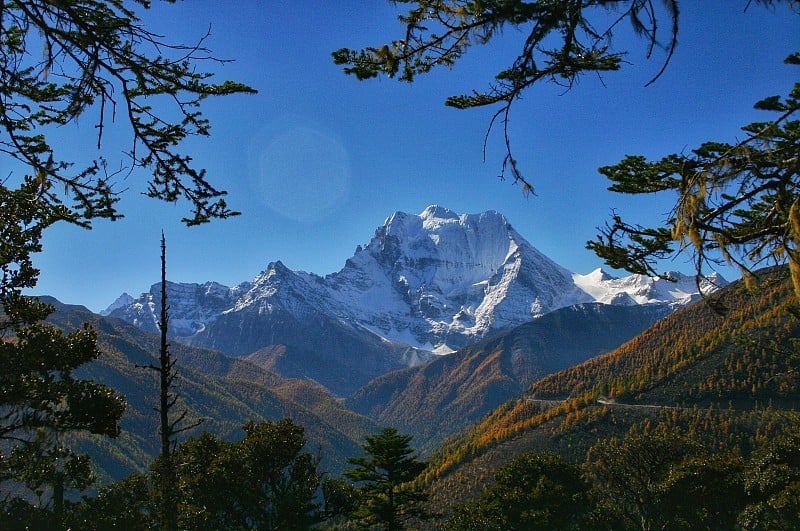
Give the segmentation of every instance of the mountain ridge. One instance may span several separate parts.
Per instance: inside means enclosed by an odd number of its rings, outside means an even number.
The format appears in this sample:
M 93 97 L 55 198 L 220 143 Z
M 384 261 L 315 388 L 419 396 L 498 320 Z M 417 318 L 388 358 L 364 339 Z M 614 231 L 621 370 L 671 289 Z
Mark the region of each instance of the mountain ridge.
M 680 308 L 698 297 L 693 278 L 677 273 L 670 273 L 678 282 L 635 275 L 618 279 L 599 269 L 585 275 L 572 273 L 542 254 L 517 232 L 503 215 L 493 210 L 477 214 L 458 214 L 442 206 L 431 205 L 417 215 L 395 212 L 386 219 L 366 246 L 359 246 L 340 271 L 323 276 L 289 269 L 278 259 L 251 280 L 230 288 L 212 281 L 201 284 L 168 283 L 174 337 L 189 338 L 223 314 L 231 314 L 255 305 L 264 313 L 280 305 L 297 319 L 308 316 L 309 307 L 336 318 L 358 323 L 388 340 L 439 353 L 449 352 L 501 330 L 508 329 L 553 310 L 579 303 L 634 304 L 664 303 Z M 156 309 L 160 295 L 159 283 L 134 299 L 125 293 L 100 314 L 117 316 L 151 331 L 157 331 Z M 717 276 L 700 289 L 712 289 L 712 284 L 725 285 L 726 281 Z
M 599 269 L 587 275 L 573 274 L 547 257 L 522 237 L 502 214 L 495 211 L 461 215 L 441 206 L 431 205 L 417 215 L 397 211 L 385 219 L 365 246 L 359 246 L 340 271 L 324 276 L 290 269 L 277 260 L 249 281 L 230 287 L 212 281 L 201 284 L 167 283 L 172 339 L 192 345 L 217 349 L 234 356 L 246 356 L 265 348 L 274 358 L 260 356 L 260 360 L 287 377 L 314 379 L 339 396 L 349 396 L 375 376 L 424 362 L 434 354 L 448 354 L 497 333 L 514 328 L 557 309 L 592 302 L 630 306 L 658 305 L 670 310 L 689 304 L 700 296 L 698 291 L 726 283 L 718 277 L 702 285 L 679 273 L 670 274 L 677 282 L 637 275 L 617 279 Z M 149 291 L 132 300 L 123 295 L 104 313 L 157 333 L 161 286 L 155 283 Z
M 224 439 L 239 439 L 242 435 L 241 426 L 247 421 L 276 421 L 289 417 L 304 426 L 310 448 L 319 453 L 325 470 L 338 474 L 347 467 L 346 458 L 358 453 L 364 436 L 380 430 L 377 423 L 344 407 L 322 387 L 306 380 L 288 379 L 244 359 L 226 356 L 220 352 L 171 342 L 170 350 L 177 363 L 179 376 L 174 389 L 180 397 L 175 411 L 186 410 L 188 420 L 206 419 L 199 426 L 181 435 L 181 439 L 208 431 Z M 153 373 L 143 367 L 157 362 L 160 338 L 117 318 L 100 316 L 79 305 L 66 305 L 51 297 L 40 297 L 42 301 L 53 305 L 56 310 L 47 321 L 69 332 L 89 322 L 98 333 L 98 345 L 102 353 L 98 359 L 79 368 L 78 375 L 110 386 L 125 395 L 128 407 L 121 421 L 122 433 L 116 440 L 89 434 L 72 435 L 75 450 L 91 454 L 102 483 L 123 478 L 133 472 L 144 472 L 158 453 L 158 417 L 153 411 L 158 398 L 158 382 Z
M 373 380 L 344 402 L 347 407 L 380 422 L 414 434 L 417 443 L 428 450 L 448 436 L 466 428 L 503 403 L 520 395 L 537 380 L 618 347 L 670 313 L 667 308 L 653 304 L 645 308 L 586 303 L 556 310 L 527 323 L 484 339 L 447 356 L 439 356 L 422 365 L 385 374 Z
M 583 462 L 588 448 L 598 440 L 624 436 L 630 432 L 681 431 L 714 451 L 737 449 L 746 455 L 757 444 L 795 425 L 800 406 L 797 376 L 800 359 L 791 355 L 800 326 L 792 314 L 797 304 L 787 267 L 757 271 L 759 286 L 755 292 L 744 287 L 742 280 L 718 292 L 715 305 L 696 304 L 669 315 L 617 349 L 537 380 L 523 394 L 502 404 L 472 426 L 448 439 L 433 452 L 425 481 L 434 493 L 434 503 L 446 505 L 481 491 L 487 480 L 486 474 L 519 453 L 548 450 L 558 453 L 571 462 Z

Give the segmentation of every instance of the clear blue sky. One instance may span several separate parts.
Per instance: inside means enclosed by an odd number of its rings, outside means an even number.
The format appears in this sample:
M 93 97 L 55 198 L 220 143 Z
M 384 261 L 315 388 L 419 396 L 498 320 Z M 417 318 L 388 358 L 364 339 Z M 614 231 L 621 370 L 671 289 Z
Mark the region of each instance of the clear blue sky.
M 325 274 L 339 270 L 358 244 L 366 244 L 386 217 L 396 210 L 418 213 L 430 204 L 439 204 L 464 214 L 494 209 L 505 214 L 515 228 L 536 247 L 569 270 L 585 274 L 603 264 L 583 246 L 614 208 L 644 222 L 662 219 L 671 205 L 648 198 L 623 198 L 605 191 L 607 184 L 595 169 L 633 153 L 656 157 L 692 148 L 704 141 L 741 139 L 739 126 L 769 116 L 752 109 L 753 102 L 773 94 L 788 94 L 798 69 L 781 64 L 785 56 L 800 49 L 800 17 L 783 7 L 773 11 L 753 5 L 743 14 L 747 0 L 683 1 L 678 50 L 665 74 L 651 87 L 643 86 L 660 69 L 662 54 L 648 62 L 635 42 L 623 72 L 586 78 L 568 93 L 552 87 L 535 89 L 515 104 L 511 132 L 516 154 L 538 195 L 524 199 L 518 186 L 497 180 L 503 155 L 498 134 L 491 136 L 485 162 L 481 149 L 492 109 L 460 111 L 443 106 L 445 97 L 487 87 L 496 71 L 511 63 L 524 35 L 510 28 L 498 42 L 471 52 L 452 70 L 435 71 L 410 85 L 385 78 L 360 83 L 331 62 L 331 50 L 376 45 L 402 35 L 397 9 L 390 1 L 338 0 L 194 0 L 158 8 L 144 20 L 172 42 L 194 43 L 210 26 L 212 34 L 207 44 L 217 56 L 236 60 L 221 67 L 209 64 L 223 78 L 245 82 L 261 91 L 256 96 L 235 96 L 209 101 L 204 112 L 213 121 L 212 137 L 189 141 L 185 149 L 206 169 L 212 182 L 229 191 L 229 204 L 243 216 L 189 229 L 178 222 L 188 211 L 185 204 L 162 204 L 139 196 L 143 175 L 135 174 L 122 184 L 129 189 L 121 206 L 127 218 L 116 222 L 97 221 L 91 231 L 64 226 L 51 229 L 36 263 L 43 270 L 37 292 L 100 311 L 124 291 L 137 295 L 159 279 L 159 237 L 163 228 L 168 239 L 168 276 L 172 281 L 201 282 L 212 280 L 231 285 L 250 279 L 272 261 L 281 260 L 290 268 Z M 65 128 L 62 141 L 69 150 L 94 156 L 93 119 Z M 113 149 L 114 136 L 107 141 L 111 163 L 124 160 Z M 692 266 L 680 261 L 663 268 L 690 272 Z

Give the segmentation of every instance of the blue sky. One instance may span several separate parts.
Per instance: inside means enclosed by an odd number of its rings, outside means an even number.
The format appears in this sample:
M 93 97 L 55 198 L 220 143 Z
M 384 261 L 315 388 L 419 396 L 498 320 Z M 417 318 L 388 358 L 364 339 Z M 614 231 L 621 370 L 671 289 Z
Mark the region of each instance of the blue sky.
M 201 282 L 212 280 L 231 285 L 250 279 L 273 261 L 282 260 L 288 267 L 324 275 L 339 270 L 358 245 L 368 242 L 376 228 L 395 210 L 417 213 L 434 203 L 464 214 L 497 209 L 537 248 L 571 271 L 587 273 L 603 264 L 583 246 L 614 207 L 634 221 L 657 222 L 669 211 L 669 198 L 627 198 L 611 194 L 595 168 L 617 162 L 628 153 L 656 157 L 693 148 L 705 140 L 737 140 L 740 125 L 769 117 L 751 106 L 765 96 L 789 93 L 797 70 L 782 64 L 784 57 L 800 49 L 800 18 L 783 6 L 773 11 L 753 5 L 743 14 L 747 0 L 683 1 L 679 47 L 667 71 L 653 86 L 643 87 L 661 66 L 661 54 L 648 62 L 636 42 L 622 72 L 584 79 L 568 93 L 553 86 L 534 89 L 516 103 L 510 127 L 515 153 L 538 195 L 524 198 L 519 187 L 498 180 L 503 154 L 497 132 L 490 137 L 485 162 L 481 148 L 493 109 L 461 111 L 444 107 L 445 97 L 487 87 L 495 73 L 511 62 L 525 35 L 508 28 L 497 42 L 469 52 L 453 70 L 435 71 L 411 84 L 383 78 L 359 83 L 331 62 L 331 50 L 376 45 L 403 35 L 391 1 L 336 0 L 194 1 L 160 6 L 143 17 L 153 30 L 174 42 L 193 43 L 211 27 L 208 45 L 217 56 L 236 60 L 223 66 L 208 64 L 223 78 L 245 82 L 258 89 L 259 95 L 226 97 L 207 102 L 205 113 L 212 121 L 212 137 L 188 141 L 186 151 L 207 170 L 211 181 L 229 192 L 228 203 L 243 216 L 187 229 L 178 220 L 189 212 L 185 204 L 161 204 L 140 196 L 144 175 L 134 174 L 121 184 L 128 189 L 121 205 L 126 218 L 116 222 L 97 221 L 92 231 L 66 226 L 52 228 L 36 261 L 42 272 L 37 292 L 100 311 L 124 291 L 137 295 L 159 279 L 159 241 L 162 228 L 168 240 L 168 276 L 172 281 Z M 58 133 L 65 150 L 81 156 L 95 156 L 93 120 L 87 119 Z M 106 139 L 105 154 L 112 161 L 123 161 L 124 130 Z M 692 271 L 681 258 L 663 269 Z

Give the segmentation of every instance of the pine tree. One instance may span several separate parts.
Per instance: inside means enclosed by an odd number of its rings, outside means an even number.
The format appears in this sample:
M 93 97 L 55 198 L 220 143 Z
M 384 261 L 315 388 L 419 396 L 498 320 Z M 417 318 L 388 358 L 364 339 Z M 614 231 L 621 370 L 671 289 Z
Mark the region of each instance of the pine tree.
M 409 444 L 413 436 L 401 435 L 393 428 L 386 428 L 378 434 L 366 437 L 366 443 L 363 447 L 366 456 L 349 458 L 347 462 L 357 466 L 345 472 L 345 476 L 357 483 L 361 484 L 359 491 L 360 503 L 353 516 L 357 519 L 369 525 L 377 525 L 384 529 L 403 529 L 407 520 L 414 517 L 425 518 L 426 514 L 421 504 L 427 499 L 427 495 L 411 482 L 419 476 L 426 467 L 426 463 L 420 461 Z

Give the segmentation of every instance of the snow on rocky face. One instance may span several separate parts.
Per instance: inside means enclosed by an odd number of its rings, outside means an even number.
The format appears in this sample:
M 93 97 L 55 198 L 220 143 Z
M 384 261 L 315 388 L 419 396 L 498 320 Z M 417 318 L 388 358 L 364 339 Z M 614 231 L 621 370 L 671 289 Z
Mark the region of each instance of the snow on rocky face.
M 290 270 L 278 261 L 250 282 L 231 288 L 215 284 L 168 284 L 172 331 L 176 337 L 190 337 L 220 315 L 247 311 L 265 315 L 279 308 L 300 320 L 317 312 L 368 329 L 385 338 L 443 354 L 459 348 L 497 331 L 513 327 L 557 309 L 579 303 L 596 301 L 609 304 L 666 304 L 679 308 L 698 297 L 694 279 L 675 273 L 678 283 L 636 275 L 614 279 L 599 269 L 587 275 L 572 274 L 539 252 L 511 227 L 505 217 L 495 211 L 460 215 L 440 206 L 430 206 L 418 215 L 396 212 L 388 218 L 365 247 L 359 246 L 340 272 L 324 277 Z M 160 293 L 158 284 L 132 302 L 120 297 L 106 312 L 149 329 L 155 327 Z
M 189 283 L 176 283 L 167 281 L 167 297 L 170 314 L 170 334 L 176 337 L 189 337 L 203 329 L 207 324 L 233 305 L 243 291 L 250 285 L 246 283 L 231 288 L 215 282 L 208 282 L 203 284 Z M 135 299 L 123 293 L 109 308 L 100 313 L 122 319 L 152 333 L 158 333 L 161 298 L 161 283 L 152 286 L 149 292 L 141 294 Z
M 431 350 L 446 352 L 470 343 L 492 331 L 515 326 L 563 305 L 590 300 L 574 285 L 570 273 L 537 251 L 514 230 L 503 216 L 495 212 L 470 215 L 458 215 L 444 207 L 430 206 L 417 216 L 399 212 L 390 216 L 365 248 L 358 250 L 341 271 L 325 278 L 332 297 L 341 303 L 346 317 L 357 320 L 377 333 Z
M 690 304 L 698 299 L 701 293 L 708 294 L 726 285 L 727 281 L 715 273 L 701 280 L 699 290 L 695 277 L 687 276 L 677 272 L 669 272 L 664 275 L 672 280 L 648 277 L 644 275 L 636 274 L 620 278 L 612 277 L 601 269 L 597 269 L 587 275 L 572 274 L 575 285 L 588 294 L 596 301 L 607 304 L 631 305 L 640 304 L 667 304 L 675 309 Z

